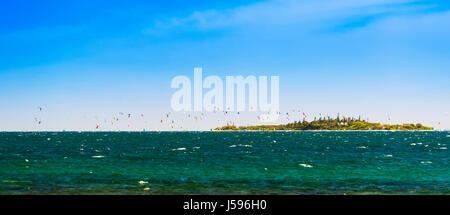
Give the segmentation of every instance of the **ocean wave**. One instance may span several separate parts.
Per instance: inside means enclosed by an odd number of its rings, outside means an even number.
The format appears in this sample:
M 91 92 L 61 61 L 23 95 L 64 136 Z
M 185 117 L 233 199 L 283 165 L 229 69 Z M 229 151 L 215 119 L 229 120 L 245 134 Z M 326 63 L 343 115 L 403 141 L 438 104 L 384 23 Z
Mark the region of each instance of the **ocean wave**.
M 306 168 L 311 168 L 314 166 L 310 165 L 307 164 L 301 163 L 298 165 Z

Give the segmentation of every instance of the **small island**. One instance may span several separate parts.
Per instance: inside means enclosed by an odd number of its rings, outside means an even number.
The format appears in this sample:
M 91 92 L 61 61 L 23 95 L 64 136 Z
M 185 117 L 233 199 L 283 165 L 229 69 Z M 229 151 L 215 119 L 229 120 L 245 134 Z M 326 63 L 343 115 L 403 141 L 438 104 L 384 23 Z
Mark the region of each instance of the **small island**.
M 417 124 L 401 124 L 403 125 L 393 124 L 395 125 L 368 122 L 359 118 L 338 118 L 333 119 L 329 117 L 327 118 L 322 117 L 309 122 L 304 119 L 301 121 L 295 121 L 295 122 L 282 125 L 266 125 L 246 126 L 242 126 L 238 127 L 234 125 L 232 125 L 215 128 L 214 131 L 283 131 L 287 130 L 296 131 L 365 131 L 375 130 L 392 131 L 415 131 L 434 130 L 434 128 L 425 126 L 419 123 Z

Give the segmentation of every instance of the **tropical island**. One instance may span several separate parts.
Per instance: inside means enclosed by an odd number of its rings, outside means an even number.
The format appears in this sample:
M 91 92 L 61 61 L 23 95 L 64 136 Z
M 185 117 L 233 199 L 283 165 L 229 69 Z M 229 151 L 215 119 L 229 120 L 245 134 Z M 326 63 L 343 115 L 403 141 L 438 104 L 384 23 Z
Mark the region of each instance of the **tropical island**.
M 404 124 L 400 125 L 396 124 L 393 125 L 389 124 L 374 123 L 363 120 L 359 117 L 360 118 L 340 118 L 338 117 L 334 119 L 322 117 L 309 122 L 304 119 L 301 121 L 295 121 L 295 122 L 282 125 L 267 125 L 245 126 L 239 126 L 231 125 L 215 128 L 214 131 L 281 131 L 285 130 L 302 131 L 316 131 L 320 130 L 327 131 L 342 131 L 346 130 L 351 131 L 359 131 L 382 130 L 410 131 L 427 130 L 434 130 L 434 128 L 425 126 L 419 123 L 417 124 Z

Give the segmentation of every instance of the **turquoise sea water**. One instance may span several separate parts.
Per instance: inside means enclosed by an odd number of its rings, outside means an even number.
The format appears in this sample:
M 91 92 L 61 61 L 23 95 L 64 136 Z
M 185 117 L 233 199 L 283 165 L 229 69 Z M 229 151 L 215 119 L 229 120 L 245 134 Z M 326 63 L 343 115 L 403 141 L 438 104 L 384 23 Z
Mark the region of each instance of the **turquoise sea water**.
M 345 194 L 450 194 L 450 171 L 449 158 L 450 132 L 436 132 L 431 132 L 85 132 L 81 133 L 73 132 L 0 132 L 0 194 Z

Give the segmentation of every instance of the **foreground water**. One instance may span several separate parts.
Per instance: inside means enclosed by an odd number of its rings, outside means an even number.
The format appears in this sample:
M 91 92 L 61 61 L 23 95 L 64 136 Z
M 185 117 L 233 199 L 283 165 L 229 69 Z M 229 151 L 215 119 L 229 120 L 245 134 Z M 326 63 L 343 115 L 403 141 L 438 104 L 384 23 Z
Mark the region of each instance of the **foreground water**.
M 450 132 L 119 132 L 87 132 L 83 133 L 69 132 L 41 133 L 23 132 L 19 133 L 1 132 L 0 137 L 0 194 L 345 194 L 450 194 L 450 170 L 449 161 L 450 153 L 447 148 L 450 143 Z

